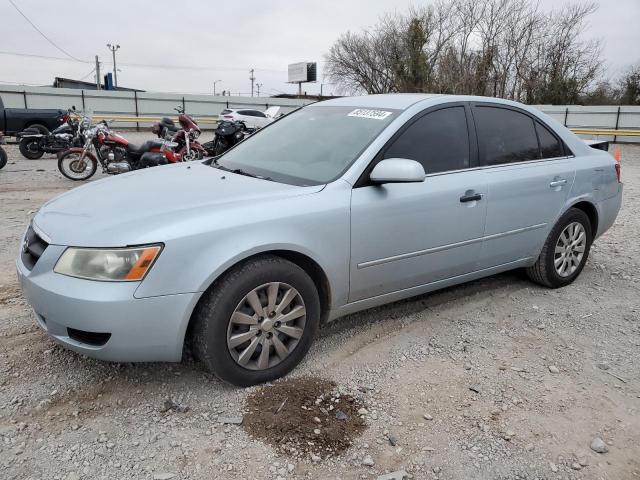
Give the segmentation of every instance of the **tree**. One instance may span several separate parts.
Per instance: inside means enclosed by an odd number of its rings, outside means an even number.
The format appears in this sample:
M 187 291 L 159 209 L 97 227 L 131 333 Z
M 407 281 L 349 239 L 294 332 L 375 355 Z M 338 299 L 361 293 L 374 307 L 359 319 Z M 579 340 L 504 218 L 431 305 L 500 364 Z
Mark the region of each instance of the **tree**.
M 551 12 L 543 12 L 537 4 L 524 0 L 437 0 L 433 5 L 411 9 L 405 14 L 386 15 L 372 28 L 360 33 L 347 32 L 334 43 L 326 57 L 328 77 L 341 91 L 351 93 L 422 92 L 491 95 L 533 103 L 565 103 L 578 101 L 594 85 L 602 65 L 599 42 L 582 40 L 586 20 L 598 7 L 593 3 L 572 4 Z
M 620 100 L 622 104 L 631 105 L 640 105 L 640 62 L 638 64 L 628 69 L 628 70 L 622 77 L 620 81 Z

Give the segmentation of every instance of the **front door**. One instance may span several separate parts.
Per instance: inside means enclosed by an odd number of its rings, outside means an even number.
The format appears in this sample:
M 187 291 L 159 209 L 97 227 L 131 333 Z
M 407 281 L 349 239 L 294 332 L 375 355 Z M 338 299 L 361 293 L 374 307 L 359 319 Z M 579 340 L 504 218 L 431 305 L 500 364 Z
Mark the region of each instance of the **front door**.
M 427 284 L 475 271 L 481 247 L 487 203 L 484 197 L 487 187 L 484 172 L 470 169 L 474 165 L 475 157 L 469 143 L 467 115 L 465 105 L 455 104 L 428 111 L 408 122 L 376 159 L 406 158 L 418 161 L 424 166 L 427 177 L 423 183 L 404 183 L 377 185 L 364 183 L 355 187 L 352 194 L 351 221 L 350 301 L 356 301 Z

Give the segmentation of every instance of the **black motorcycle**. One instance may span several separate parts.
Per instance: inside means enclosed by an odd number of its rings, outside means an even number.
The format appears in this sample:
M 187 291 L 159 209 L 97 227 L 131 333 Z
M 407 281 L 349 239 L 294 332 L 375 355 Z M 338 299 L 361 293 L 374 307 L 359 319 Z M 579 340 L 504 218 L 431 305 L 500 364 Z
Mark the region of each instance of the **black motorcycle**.
M 53 154 L 57 154 L 65 151 L 72 147 L 80 147 L 84 144 L 84 140 L 82 136 L 82 131 L 85 126 L 85 119 L 81 119 L 76 112 L 75 107 L 71 107 L 62 118 L 63 123 L 57 128 L 48 134 L 44 134 L 39 130 L 32 127 L 26 129 L 18 134 L 20 152 L 25 158 L 33 160 L 41 158 L 46 153 Z
M 0 132 L 0 169 L 2 169 L 7 163 L 8 159 L 6 151 L 2 148 L 2 145 L 6 143 L 3 137 L 2 132 Z
M 206 149 L 208 155 L 217 156 L 222 154 L 241 141 L 247 136 L 254 132 L 256 129 L 249 129 L 243 121 L 221 121 L 214 132 L 215 134 L 214 140 L 201 145 Z

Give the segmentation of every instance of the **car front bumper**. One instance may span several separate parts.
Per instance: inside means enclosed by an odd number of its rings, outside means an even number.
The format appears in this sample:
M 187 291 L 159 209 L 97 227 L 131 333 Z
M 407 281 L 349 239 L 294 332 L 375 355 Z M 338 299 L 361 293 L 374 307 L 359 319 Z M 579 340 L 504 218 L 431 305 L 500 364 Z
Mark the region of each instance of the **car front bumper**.
M 184 337 L 190 316 L 199 298 L 200 293 L 189 293 L 141 298 L 134 298 L 134 293 L 141 282 L 104 282 L 84 280 L 54 273 L 53 267 L 66 247 L 50 244 L 30 271 L 19 256 L 16 263 L 18 275 L 24 296 L 33 309 L 38 323 L 56 342 L 76 352 L 103 360 L 122 362 L 157 361 L 181 361 Z

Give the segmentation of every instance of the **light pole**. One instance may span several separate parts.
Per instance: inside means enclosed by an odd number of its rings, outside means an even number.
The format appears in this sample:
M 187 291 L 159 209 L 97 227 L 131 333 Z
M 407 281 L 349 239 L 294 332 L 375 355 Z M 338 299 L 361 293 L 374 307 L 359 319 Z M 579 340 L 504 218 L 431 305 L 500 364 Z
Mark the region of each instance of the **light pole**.
M 118 84 L 117 79 L 116 56 L 116 52 L 120 47 L 120 45 L 113 45 L 109 43 L 107 46 L 111 51 L 113 56 L 113 65 L 114 81 L 114 85 L 117 90 L 117 88 Z
M 213 83 L 213 95 L 216 96 L 216 84 L 222 81 L 220 80 L 215 80 Z
M 257 93 L 258 98 L 260 95 L 260 90 L 263 85 L 262 83 L 256 83 Z

